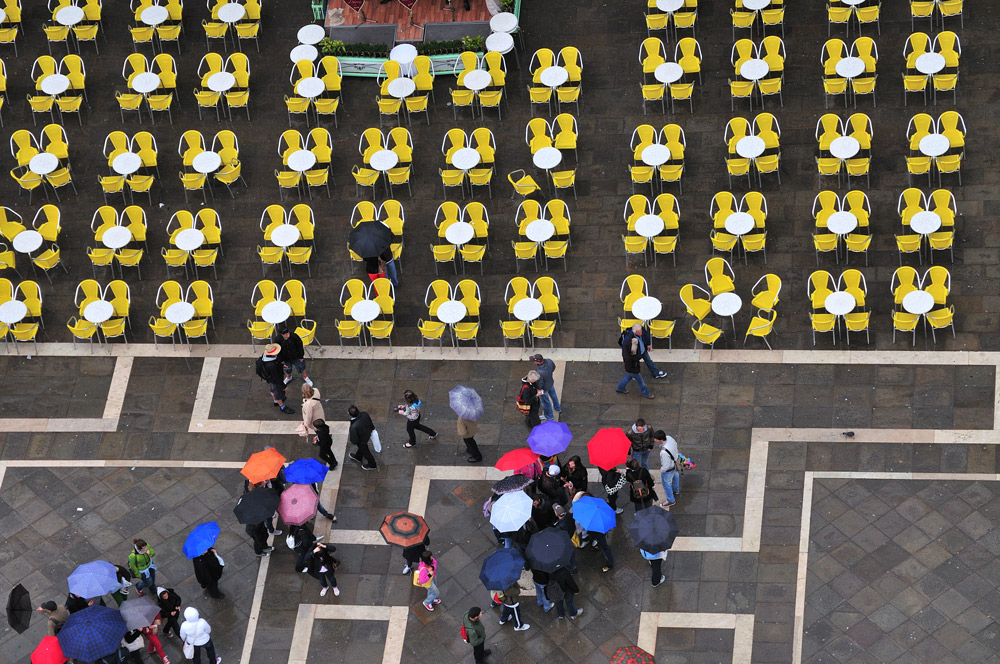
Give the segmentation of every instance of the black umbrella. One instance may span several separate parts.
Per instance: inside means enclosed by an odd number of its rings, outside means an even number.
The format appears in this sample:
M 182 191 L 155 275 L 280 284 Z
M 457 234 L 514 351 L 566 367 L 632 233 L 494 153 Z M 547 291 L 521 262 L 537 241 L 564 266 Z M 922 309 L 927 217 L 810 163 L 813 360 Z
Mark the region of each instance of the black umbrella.
M 629 528 L 636 546 L 651 553 L 657 553 L 671 548 L 679 532 L 673 513 L 662 509 L 652 507 L 637 512 Z
M 391 230 L 381 222 L 372 222 L 359 223 L 349 234 L 349 248 L 363 258 L 376 258 L 390 247 L 392 236 Z
M 506 477 L 495 483 L 492 488 L 492 492 L 498 495 L 502 495 L 522 490 L 531 484 L 533 480 L 522 474 L 515 474 Z
M 233 510 L 240 524 L 251 525 L 257 525 L 274 515 L 280 500 L 280 496 L 273 488 L 257 488 L 244 494 Z
M 550 526 L 532 536 L 526 548 L 526 556 L 532 567 L 544 572 L 553 572 L 570 564 L 575 550 L 570 535 L 564 530 Z
M 21 584 L 17 584 L 11 591 L 8 600 L 6 608 L 7 618 L 10 627 L 19 633 L 23 633 L 28 629 L 32 612 L 32 607 L 29 593 Z

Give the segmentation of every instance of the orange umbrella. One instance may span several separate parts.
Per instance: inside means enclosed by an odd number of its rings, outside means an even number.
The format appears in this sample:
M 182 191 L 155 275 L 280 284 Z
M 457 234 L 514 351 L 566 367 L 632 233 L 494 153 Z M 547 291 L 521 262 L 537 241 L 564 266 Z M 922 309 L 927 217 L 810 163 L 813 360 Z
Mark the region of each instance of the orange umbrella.
M 269 448 L 262 451 L 252 454 L 240 471 L 251 483 L 255 484 L 270 479 L 275 478 L 287 459 L 274 448 Z

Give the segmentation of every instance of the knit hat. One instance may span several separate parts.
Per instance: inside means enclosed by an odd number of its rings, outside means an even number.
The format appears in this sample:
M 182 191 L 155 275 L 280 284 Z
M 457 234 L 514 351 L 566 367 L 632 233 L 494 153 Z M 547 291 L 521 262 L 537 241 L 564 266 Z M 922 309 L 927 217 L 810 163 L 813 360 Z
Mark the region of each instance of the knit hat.
M 265 348 L 264 355 L 273 357 L 277 356 L 281 349 L 280 345 L 276 343 L 270 343 Z
M 553 464 L 548 467 L 548 474 L 551 476 L 558 476 L 561 468 L 557 465 Z

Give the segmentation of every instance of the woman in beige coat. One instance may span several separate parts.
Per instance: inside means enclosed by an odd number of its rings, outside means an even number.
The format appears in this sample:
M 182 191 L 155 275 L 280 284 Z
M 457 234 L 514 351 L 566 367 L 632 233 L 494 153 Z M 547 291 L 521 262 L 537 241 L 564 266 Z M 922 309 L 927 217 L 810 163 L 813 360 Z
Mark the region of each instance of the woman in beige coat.
M 474 437 L 477 431 L 478 426 L 476 421 L 458 418 L 457 425 L 457 432 L 465 444 L 469 456 L 466 460 L 470 463 L 475 463 L 482 460 L 482 455 L 478 447 L 477 442 Z
M 307 436 L 316 434 L 313 422 L 318 419 L 326 420 L 322 404 L 319 390 L 314 387 L 307 384 L 302 384 L 302 415 L 305 432 L 300 435 Z

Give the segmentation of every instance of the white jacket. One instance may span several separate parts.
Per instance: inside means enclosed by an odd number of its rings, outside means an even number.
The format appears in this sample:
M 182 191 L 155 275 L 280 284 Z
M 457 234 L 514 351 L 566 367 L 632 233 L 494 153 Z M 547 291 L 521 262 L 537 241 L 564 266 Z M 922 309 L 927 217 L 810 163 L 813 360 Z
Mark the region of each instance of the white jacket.
M 200 618 L 198 610 L 193 607 L 187 607 L 184 611 L 184 621 L 180 627 L 180 638 L 186 643 L 196 646 L 205 645 L 210 640 L 211 628 L 207 621 Z
M 673 437 L 668 435 L 660 449 L 660 468 L 662 473 L 676 468 L 675 462 L 679 454 L 677 442 Z M 673 454 L 673 459 L 670 458 Z

